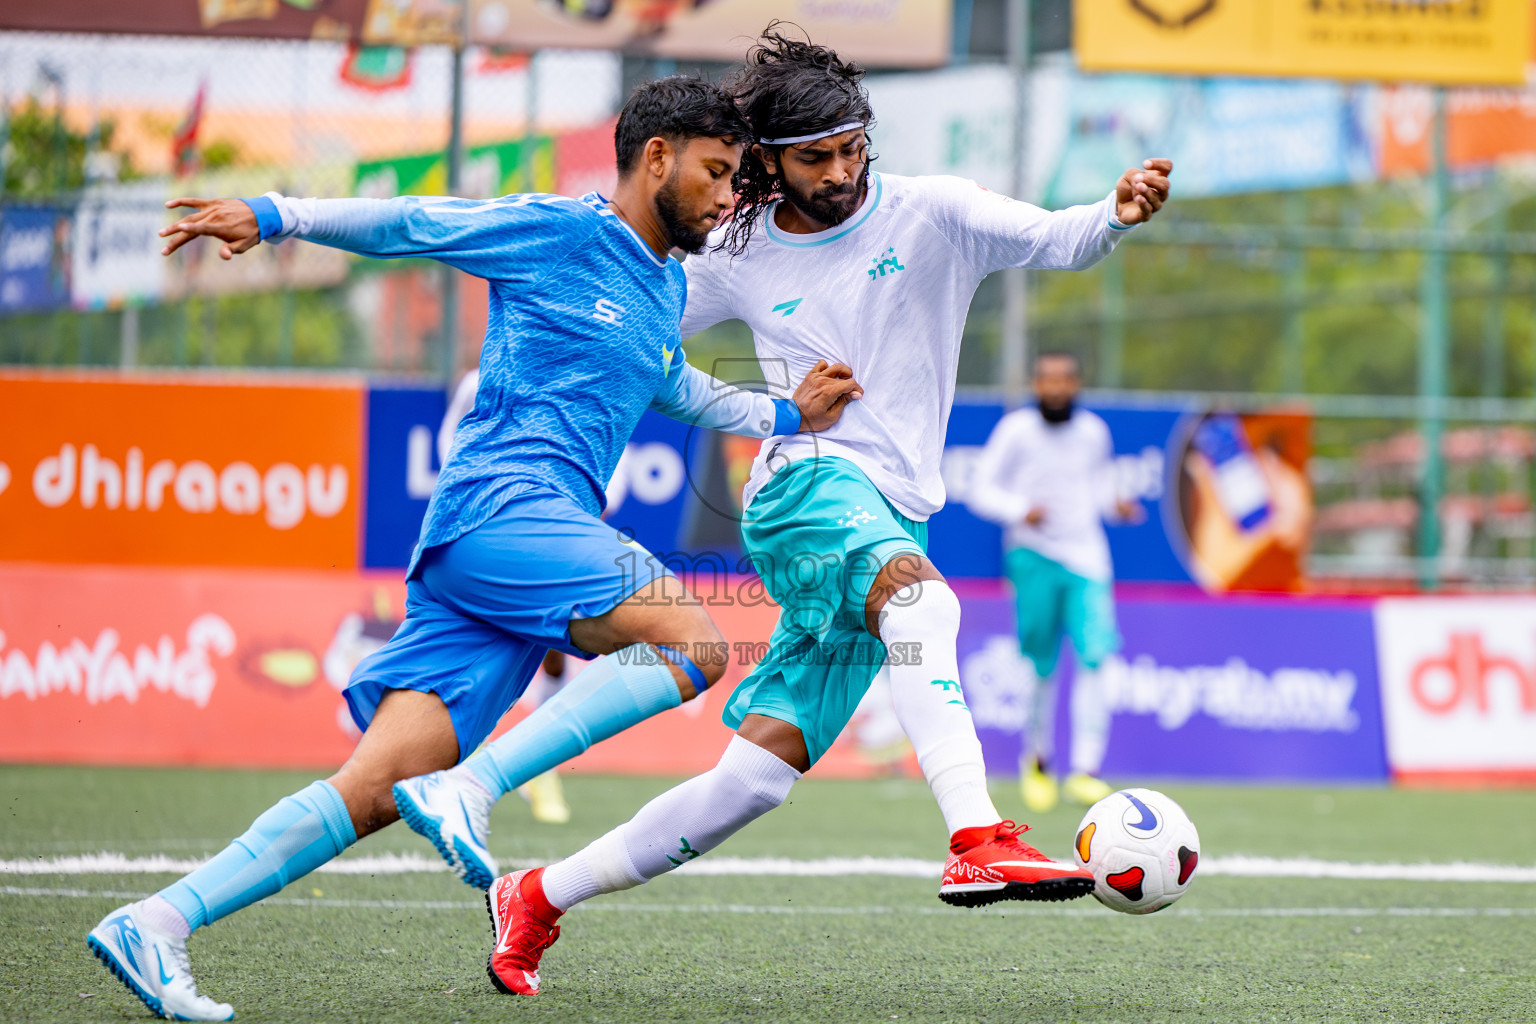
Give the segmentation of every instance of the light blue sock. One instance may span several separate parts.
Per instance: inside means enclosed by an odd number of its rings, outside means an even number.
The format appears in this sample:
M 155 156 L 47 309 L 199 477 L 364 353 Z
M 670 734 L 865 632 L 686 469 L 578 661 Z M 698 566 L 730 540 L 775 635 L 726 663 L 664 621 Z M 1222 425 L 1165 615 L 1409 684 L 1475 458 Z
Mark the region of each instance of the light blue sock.
M 587 750 L 590 746 L 656 714 L 682 703 L 678 687 L 668 667 L 648 644 L 636 644 L 599 659 L 514 728 L 467 759 L 462 766 L 471 771 L 497 798 Z
M 333 858 L 356 841 L 355 831 L 341 796 L 328 782 L 318 781 L 295 794 L 284 798 L 256 819 L 249 829 L 209 862 L 159 893 L 184 916 L 194 930 L 272 894 Z

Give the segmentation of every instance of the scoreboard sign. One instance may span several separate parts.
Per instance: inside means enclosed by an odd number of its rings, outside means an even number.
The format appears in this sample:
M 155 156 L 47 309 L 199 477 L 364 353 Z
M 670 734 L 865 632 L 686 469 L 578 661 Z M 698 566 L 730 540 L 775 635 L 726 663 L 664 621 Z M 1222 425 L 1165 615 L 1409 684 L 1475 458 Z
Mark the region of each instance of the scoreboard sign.
M 1081 68 L 1091 71 L 1143 71 L 1178 74 L 1228 74 L 1273 77 L 1316 77 L 1422 82 L 1448 85 L 1523 84 L 1532 44 L 1531 0 L 1074 0 L 1074 47 Z

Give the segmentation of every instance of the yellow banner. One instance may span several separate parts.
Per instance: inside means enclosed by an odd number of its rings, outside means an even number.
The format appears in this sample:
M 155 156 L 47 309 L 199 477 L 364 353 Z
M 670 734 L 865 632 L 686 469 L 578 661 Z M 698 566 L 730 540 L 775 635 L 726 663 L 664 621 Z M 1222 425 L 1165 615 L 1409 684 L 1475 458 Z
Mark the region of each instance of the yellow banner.
M 1458 85 L 1481 84 L 1523 84 L 1532 49 L 1532 0 L 1074 0 L 1074 49 L 1084 70 L 1388 80 Z

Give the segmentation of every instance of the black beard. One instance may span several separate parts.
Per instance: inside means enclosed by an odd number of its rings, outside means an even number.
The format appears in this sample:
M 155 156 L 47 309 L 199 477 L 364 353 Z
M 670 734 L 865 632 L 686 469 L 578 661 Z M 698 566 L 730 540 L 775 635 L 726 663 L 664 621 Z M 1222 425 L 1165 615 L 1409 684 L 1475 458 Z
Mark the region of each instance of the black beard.
M 681 205 L 678 193 L 678 174 L 676 170 L 656 193 L 654 203 L 661 225 L 670 244 L 688 254 L 696 254 L 702 251 L 708 239 L 708 229 L 700 230 L 684 223 L 680 210 Z
M 1067 422 L 1071 419 L 1074 409 L 1074 402 L 1071 398 L 1059 405 L 1048 405 L 1043 402 L 1039 404 L 1039 411 L 1044 421 L 1049 424 L 1058 425 Z
M 860 180 L 818 190 L 809 196 L 799 194 L 785 183 L 782 191 L 784 199 L 806 216 L 817 222 L 831 227 L 840 224 L 850 217 L 860 206 L 860 202 L 842 203 L 837 201 L 850 196 L 859 197 L 865 182 Z

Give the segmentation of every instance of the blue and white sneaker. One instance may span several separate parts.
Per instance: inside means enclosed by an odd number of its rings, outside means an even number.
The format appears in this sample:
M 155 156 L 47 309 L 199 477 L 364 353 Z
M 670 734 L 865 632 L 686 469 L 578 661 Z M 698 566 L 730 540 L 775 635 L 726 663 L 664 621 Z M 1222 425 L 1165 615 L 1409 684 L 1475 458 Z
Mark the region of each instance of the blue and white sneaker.
M 495 862 L 487 847 L 489 811 L 494 801 L 489 792 L 473 777 L 465 778 L 451 770 L 436 772 L 401 781 L 392 788 L 399 814 L 410 828 L 430 841 L 458 878 L 477 889 L 487 889 L 498 874 Z
M 91 950 L 106 967 L 155 1014 L 168 1019 L 194 1021 L 226 1021 L 234 1018 L 232 1007 L 199 994 L 191 973 L 185 940 L 154 929 L 138 914 L 139 904 L 130 904 L 111 913 L 90 932 L 87 941 Z

